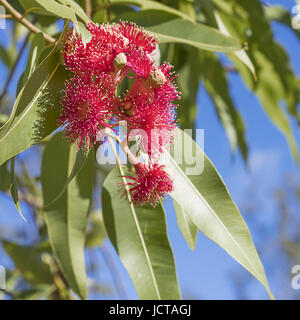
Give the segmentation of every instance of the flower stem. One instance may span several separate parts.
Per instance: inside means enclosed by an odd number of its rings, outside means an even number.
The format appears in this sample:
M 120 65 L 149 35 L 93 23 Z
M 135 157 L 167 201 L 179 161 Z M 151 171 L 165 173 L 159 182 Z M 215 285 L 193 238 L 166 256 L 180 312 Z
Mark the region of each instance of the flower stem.
M 127 141 L 126 139 L 122 141 L 121 142 L 120 138 L 115 135 L 111 133 L 109 129 L 106 129 L 105 132 L 105 136 L 106 134 L 109 138 L 113 139 L 119 144 L 126 155 L 131 164 L 135 165 L 136 164 L 139 162 L 138 160 L 132 153 L 128 147 Z
M 108 128 L 106 128 L 104 132 L 104 134 L 113 139 L 119 144 L 121 144 L 121 142 L 120 138 L 113 134 L 112 134 Z
M 84 4 L 85 8 L 85 11 L 88 18 L 91 19 L 92 13 L 92 7 L 91 0 L 85 0 Z

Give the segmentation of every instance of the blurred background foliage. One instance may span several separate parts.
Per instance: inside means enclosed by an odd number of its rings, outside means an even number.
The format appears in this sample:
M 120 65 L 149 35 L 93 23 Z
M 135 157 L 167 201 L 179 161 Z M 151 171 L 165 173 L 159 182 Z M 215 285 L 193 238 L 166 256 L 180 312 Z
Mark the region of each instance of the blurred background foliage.
M 292 15 L 283 7 L 271 5 L 264 1 L 254 0 L 163 0 L 159 1 L 135 0 L 98 0 L 84 1 L 78 0 L 77 3 L 84 8 L 93 21 L 99 23 L 117 21 L 121 19 L 133 21 L 151 31 L 162 30 L 164 34 L 161 38 L 172 36 L 172 29 L 180 29 L 182 38 L 173 42 L 167 39 L 160 44 L 161 60 L 168 60 L 179 74 L 178 85 L 183 94 L 178 109 L 178 120 L 181 128 L 195 128 L 197 111 L 199 107 L 198 91 L 200 86 L 204 86 L 213 103 L 215 113 L 223 127 L 233 153 L 240 152 L 247 166 L 248 154 L 247 132 L 244 120 L 236 106 L 228 75 L 232 73 L 239 74 L 247 88 L 257 96 L 261 107 L 269 118 L 285 137 L 294 160 L 298 162 L 298 148 L 290 122 L 299 121 L 300 79 L 292 68 L 286 48 L 276 41 L 272 28 L 272 22 L 276 21 L 284 25 L 300 39 L 300 31 L 292 27 Z M 9 194 L 11 188 L 17 188 L 18 198 L 27 208 L 31 214 L 32 234 L 23 233 L 21 229 L 9 229 L 4 225 L 0 225 L 0 240 L 3 249 L 12 261 L 14 266 L 7 274 L 7 289 L 0 292 L 1 298 L 17 299 L 76 299 L 51 252 L 42 210 L 41 179 L 39 168 L 46 138 L 34 147 L 25 161 L 21 155 L 15 158 L 15 176 L 11 175 L 8 162 L 0 167 L 0 191 L 4 197 Z M 255 200 L 255 185 L 250 187 L 247 199 L 240 211 L 249 213 L 251 229 L 263 236 L 259 241 L 259 250 L 263 255 L 268 253 L 268 247 L 272 245 L 276 246 L 276 258 L 284 268 L 288 265 L 300 263 L 299 233 L 300 223 L 297 209 L 300 203 L 300 183 L 288 177 L 282 182 L 282 188 L 274 191 L 273 197 L 278 207 L 277 223 L 267 228 L 257 220 L 255 213 L 261 204 Z M 99 196 L 104 179 L 111 168 L 97 167 L 95 171 L 95 185 L 93 201 L 89 215 L 85 244 L 86 266 L 89 279 L 89 297 L 94 298 L 116 297 L 121 298 L 127 297 L 118 269 L 114 264 L 110 250 L 105 243 L 106 234 L 100 209 Z M 8 70 L 6 79 L 1 74 L 0 113 L 0 127 L 6 122 L 15 99 L 9 88 L 18 64 L 25 64 L 24 58 L 35 37 L 19 23 L 8 16 L 7 44 L 0 44 L 0 57 L 2 65 Z M 225 50 L 206 50 L 190 43 L 189 33 L 198 34 L 202 31 L 190 27 L 196 23 L 219 29 L 221 33 L 229 35 L 238 40 L 241 46 L 239 51 L 222 53 L 212 52 Z M 55 38 L 61 33 L 62 21 L 52 14 L 46 11 L 34 0 L 13 0 L 9 3 L 41 30 Z M 247 298 L 245 287 L 251 282 L 249 276 L 242 272 L 235 272 L 232 276 L 238 298 Z M 102 273 L 103 267 L 110 271 L 113 281 L 110 285 L 100 280 L 96 273 Z M 295 292 L 294 296 L 286 296 L 290 298 L 299 298 L 299 293 Z M 277 270 L 281 278 L 285 273 Z

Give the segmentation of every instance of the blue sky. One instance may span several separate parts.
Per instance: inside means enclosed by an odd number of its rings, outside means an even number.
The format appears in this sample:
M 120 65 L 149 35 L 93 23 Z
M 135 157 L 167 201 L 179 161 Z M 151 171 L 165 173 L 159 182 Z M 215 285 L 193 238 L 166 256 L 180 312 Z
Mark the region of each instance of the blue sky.
M 292 158 L 286 141 L 283 136 L 270 121 L 260 106 L 256 97 L 245 86 L 238 75 L 230 74 L 231 93 L 236 105 L 243 116 L 247 129 L 247 140 L 249 144 L 249 169 L 247 169 L 240 155 L 232 155 L 229 144 L 222 126 L 217 119 L 212 103 L 204 89 L 200 88 L 198 98 L 197 128 L 205 128 L 205 151 L 213 162 L 223 178 L 235 202 L 240 208 L 244 203 L 248 188 L 255 182 L 257 186 L 257 196 L 263 201 L 263 211 L 255 213 L 262 216 L 263 223 L 269 224 L 276 215 L 275 208 L 271 195 L 272 190 L 281 183 L 281 179 L 286 173 L 299 171 Z M 178 229 L 171 199 L 166 202 L 169 237 L 173 247 L 176 261 L 179 281 L 184 298 L 209 299 L 235 299 L 236 295 L 232 283 L 231 272 L 244 272 L 240 266 L 232 258 L 216 245 L 201 234 L 198 235 L 197 247 L 193 253 L 189 248 Z M 9 218 L 9 225 L 30 234 L 33 239 L 36 235 L 33 225 L 24 224 L 15 211 L 12 201 L 8 198 L 0 197 L 0 233 L 2 222 L 7 223 Z M 300 66 L 299 62 L 300 46 L 299 42 L 294 35 L 278 23 L 273 23 L 275 36 L 288 50 L 294 69 L 300 75 Z M 113 257 L 125 284 L 128 297 L 132 299 L 137 299 L 135 290 L 126 272 L 114 252 Z M 267 299 L 267 295 L 263 287 L 257 282 L 251 282 L 251 286 L 248 292 L 250 299 Z M 103 267 L 98 276 L 105 283 L 112 284 L 109 272 L 105 268 L 104 263 L 100 255 L 98 259 L 103 262 Z M 276 296 L 280 296 L 280 286 L 276 278 L 269 277 L 270 286 Z M 264 1 L 273 4 L 281 4 L 290 10 L 296 3 L 292 0 Z M 25 56 L 20 64 L 13 83 L 15 83 L 20 75 L 26 61 Z M 0 264 L 12 266 L 3 253 L 0 248 Z M 300 147 L 300 138 L 296 123 L 292 123 L 298 144 Z M 1 83 L 6 77 L 6 70 L 0 65 Z M 259 240 L 259 234 L 251 232 L 255 243 Z M 1 43 L 5 43 L 4 32 L 0 30 Z M 29 159 L 30 153 L 25 151 L 23 159 Z M 268 261 L 263 260 L 268 277 Z M 10 93 L 16 92 L 13 84 L 10 88 Z M 29 213 L 24 205 L 25 214 Z M 243 215 L 247 223 L 247 215 Z M 9 227 L 4 231 L 9 233 Z M 107 247 L 112 248 L 108 242 Z M 117 298 L 116 294 L 111 298 Z

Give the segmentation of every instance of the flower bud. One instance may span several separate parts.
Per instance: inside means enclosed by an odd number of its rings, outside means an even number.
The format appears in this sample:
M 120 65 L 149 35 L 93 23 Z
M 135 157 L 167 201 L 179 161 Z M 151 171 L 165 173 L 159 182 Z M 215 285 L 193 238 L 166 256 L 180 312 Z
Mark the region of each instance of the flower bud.
M 116 73 L 121 70 L 125 67 L 127 63 L 127 59 L 125 54 L 123 53 L 119 53 L 115 58 L 113 64 L 114 68 L 114 72 L 116 72 Z
M 164 74 L 160 69 L 156 69 L 156 70 L 150 72 L 150 73 L 146 81 L 146 85 L 149 87 L 156 88 L 161 86 L 166 82 L 166 78 Z

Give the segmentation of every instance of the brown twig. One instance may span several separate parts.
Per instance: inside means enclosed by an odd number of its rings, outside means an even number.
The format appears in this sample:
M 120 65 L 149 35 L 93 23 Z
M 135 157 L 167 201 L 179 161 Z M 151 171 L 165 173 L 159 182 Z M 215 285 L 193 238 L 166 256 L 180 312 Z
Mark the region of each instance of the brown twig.
M 91 19 L 92 13 L 92 7 L 91 0 L 85 0 L 84 4 L 85 6 L 85 11 L 88 18 Z
M 238 72 L 237 68 L 235 66 L 227 65 L 223 65 L 223 69 L 227 72 L 231 72 L 234 73 Z
M 10 12 L 13 17 L 21 23 L 32 32 L 35 33 L 42 33 L 46 41 L 50 42 L 51 43 L 55 43 L 56 41 L 56 39 L 43 32 L 38 28 L 30 22 L 30 21 L 23 17 L 21 13 L 20 13 L 5 0 L 0 0 L 0 3 Z
M 14 17 L 10 14 L 3 14 L 5 15 L 1 14 L 0 15 L 0 19 L 11 19 Z

